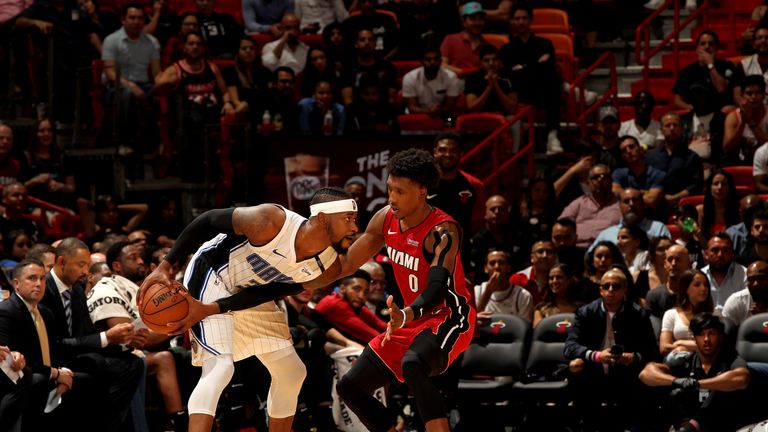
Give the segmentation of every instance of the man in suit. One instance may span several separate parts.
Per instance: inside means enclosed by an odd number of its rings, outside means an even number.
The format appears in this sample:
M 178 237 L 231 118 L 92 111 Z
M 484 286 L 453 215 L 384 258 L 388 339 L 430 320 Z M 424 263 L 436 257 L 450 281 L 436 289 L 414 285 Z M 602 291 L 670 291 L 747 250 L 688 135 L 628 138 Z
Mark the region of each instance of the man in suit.
M 89 316 L 84 290 L 88 266 L 90 262 L 90 252 L 86 244 L 75 238 L 65 238 L 57 247 L 54 267 L 46 276 L 46 294 L 41 302 L 54 313 L 54 334 L 63 347 L 63 354 L 65 361 L 94 376 L 97 382 L 108 388 L 110 405 L 108 409 L 113 415 L 112 427 L 118 429 L 124 418 L 144 370 L 143 361 L 121 346 L 130 343 L 134 336 L 133 324 L 122 323 L 102 332 L 97 331 Z
M 0 305 L 0 343 L 23 354 L 27 365 L 23 378 L 17 381 L 16 388 L 12 391 L 18 403 L 15 407 L 20 421 L 15 424 L 16 430 L 40 430 L 61 421 L 73 421 L 77 424 L 75 413 L 87 407 L 92 407 L 98 400 L 87 375 L 75 373 L 63 365 L 57 345 L 50 335 L 54 336 L 54 320 L 52 312 L 39 304 L 45 292 L 44 284 L 45 272 L 42 262 L 32 259 L 21 261 L 14 270 L 13 279 L 15 293 Z M 57 394 L 64 396 L 62 405 L 50 414 L 42 415 L 47 395 L 55 388 Z M 96 427 L 97 422 L 92 415 L 88 417 L 88 427 Z M 76 386 L 76 392 L 69 392 Z

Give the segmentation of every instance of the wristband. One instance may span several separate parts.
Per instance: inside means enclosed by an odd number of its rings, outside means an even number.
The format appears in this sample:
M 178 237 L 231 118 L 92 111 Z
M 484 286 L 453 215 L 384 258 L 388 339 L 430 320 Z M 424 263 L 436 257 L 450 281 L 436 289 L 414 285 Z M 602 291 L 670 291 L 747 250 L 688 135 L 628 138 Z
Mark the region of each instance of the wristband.
M 406 313 L 404 309 L 402 309 L 400 310 L 403 315 L 403 321 L 400 326 L 399 328 L 403 328 L 404 327 L 406 323 L 407 317 Z

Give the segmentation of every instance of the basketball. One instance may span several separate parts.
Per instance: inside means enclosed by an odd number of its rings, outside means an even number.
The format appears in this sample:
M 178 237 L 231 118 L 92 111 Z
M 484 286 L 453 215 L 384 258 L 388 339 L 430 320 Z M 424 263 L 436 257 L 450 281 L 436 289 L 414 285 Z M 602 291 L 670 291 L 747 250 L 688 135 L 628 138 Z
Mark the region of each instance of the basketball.
M 170 286 L 158 283 L 154 284 L 148 288 L 144 295 L 143 305 L 140 310 L 140 316 L 149 329 L 155 332 L 167 334 L 172 329 L 166 326 L 167 323 L 178 321 L 186 317 L 189 310 L 189 306 L 185 298 L 187 291 L 185 287 L 180 283 L 173 280 Z

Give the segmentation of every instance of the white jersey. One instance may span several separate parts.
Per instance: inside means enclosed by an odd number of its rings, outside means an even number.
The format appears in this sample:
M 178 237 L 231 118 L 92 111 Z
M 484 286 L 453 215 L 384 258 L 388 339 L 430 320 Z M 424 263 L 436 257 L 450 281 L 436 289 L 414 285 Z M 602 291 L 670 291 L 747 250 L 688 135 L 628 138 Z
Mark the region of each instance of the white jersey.
M 286 219 L 279 233 L 269 242 L 263 245 L 252 245 L 245 236 L 220 234 L 204 244 L 195 255 L 189 265 L 190 270 L 186 276 L 184 284 L 195 298 L 207 303 L 232 295 L 247 288 L 256 289 L 271 282 L 301 283 L 315 279 L 336 260 L 337 254 L 331 246 L 317 255 L 301 261 L 296 261 L 295 246 L 297 231 L 307 219 L 284 208 Z M 275 351 L 292 345 L 284 311 L 279 308 L 275 302 L 267 302 L 247 310 L 211 316 L 202 321 L 200 326 L 193 328 L 193 333 L 204 349 L 214 355 L 229 353 L 237 360 L 262 353 Z

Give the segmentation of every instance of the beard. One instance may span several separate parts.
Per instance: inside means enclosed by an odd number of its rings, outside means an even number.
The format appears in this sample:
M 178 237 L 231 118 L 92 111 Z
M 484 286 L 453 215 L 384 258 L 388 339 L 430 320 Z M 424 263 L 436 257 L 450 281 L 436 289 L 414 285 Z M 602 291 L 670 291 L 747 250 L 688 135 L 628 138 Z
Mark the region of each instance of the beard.
M 332 243 L 332 246 L 335 251 L 339 254 L 344 254 L 348 251 L 348 247 L 343 246 L 342 242 L 343 240 L 344 239 L 340 240 L 340 241 Z

